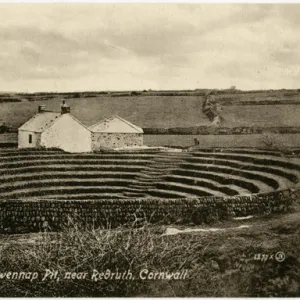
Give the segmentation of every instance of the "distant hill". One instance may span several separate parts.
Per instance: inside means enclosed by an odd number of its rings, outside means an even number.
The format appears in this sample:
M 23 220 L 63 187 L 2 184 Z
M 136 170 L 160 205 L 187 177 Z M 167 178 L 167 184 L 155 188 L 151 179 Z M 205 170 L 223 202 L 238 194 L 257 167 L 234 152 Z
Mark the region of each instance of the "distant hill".
M 89 126 L 112 114 L 117 114 L 142 128 L 165 128 L 182 127 L 211 126 L 211 122 L 202 111 L 202 107 L 205 94 L 212 90 L 198 89 L 191 91 L 171 91 L 95 92 L 53 93 L 35 93 L 31 94 L 21 93 L 10 94 L 6 93 L 0 94 L 0 120 L 15 128 L 17 128 L 37 112 L 38 105 L 45 104 L 50 110 L 59 111 L 61 102 L 64 98 L 71 107 L 71 113 L 82 122 Z M 221 106 L 221 115 L 222 119 L 221 126 L 228 127 L 254 126 L 269 127 L 300 126 L 300 121 L 298 117 L 300 112 L 300 90 L 241 91 L 237 90 L 214 90 L 215 99 Z

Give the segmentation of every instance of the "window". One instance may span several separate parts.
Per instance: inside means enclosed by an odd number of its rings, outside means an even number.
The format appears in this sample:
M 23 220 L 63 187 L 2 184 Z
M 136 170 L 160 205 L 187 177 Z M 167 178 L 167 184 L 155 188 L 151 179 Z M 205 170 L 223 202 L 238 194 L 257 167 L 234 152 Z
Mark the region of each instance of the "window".
M 29 144 L 33 143 L 32 142 L 32 134 L 29 134 Z

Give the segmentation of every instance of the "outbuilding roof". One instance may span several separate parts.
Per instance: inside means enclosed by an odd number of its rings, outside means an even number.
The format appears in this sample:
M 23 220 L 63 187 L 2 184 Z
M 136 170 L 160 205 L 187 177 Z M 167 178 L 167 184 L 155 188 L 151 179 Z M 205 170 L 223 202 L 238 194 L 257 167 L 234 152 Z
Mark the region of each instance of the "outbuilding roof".
M 29 131 L 36 132 L 42 132 L 53 124 L 61 115 L 60 113 L 54 112 L 43 112 L 37 114 L 30 119 L 19 128 L 19 130 Z
M 117 133 L 143 133 L 143 129 L 116 115 L 112 115 L 112 116 L 101 121 L 94 125 L 89 128 L 92 132 L 96 132 Z

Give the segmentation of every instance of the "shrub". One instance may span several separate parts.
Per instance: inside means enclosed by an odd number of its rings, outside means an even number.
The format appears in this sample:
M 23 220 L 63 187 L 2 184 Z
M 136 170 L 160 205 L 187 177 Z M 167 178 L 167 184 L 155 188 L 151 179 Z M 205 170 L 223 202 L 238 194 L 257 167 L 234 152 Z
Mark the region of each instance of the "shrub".
M 0 103 L 1 103 L 4 102 L 2 103 L 9 102 L 22 102 L 22 100 L 14 98 L 0 98 Z
M 137 96 L 143 94 L 141 92 L 133 91 L 131 92 L 131 96 Z
M 9 132 L 10 131 L 10 127 L 4 123 L 3 123 L 1 124 L 0 125 L 0 134 Z
M 41 276 L 37 281 L 21 280 L 1 280 L 0 293 L 2 297 L 133 297 L 288 297 L 296 297 L 300 295 L 299 278 L 300 271 L 299 256 L 300 249 L 299 228 L 287 236 L 272 233 L 272 223 L 255 224 L 245 231 L 231 230 L 214 233 L 181 234 L 168 236 L 163 235 L 166 229 L 163 225 L 152 227 L 141 219 L 136 219 L 130 224 L 111 230 L 102 230 L 90 229 L 79 226 L 71 217 L 63 232 L 59 234 L 48 233 L 20 238 L 30 239 L 31 243 L 19 243 L 15 241 L 16 237 L 7 237 L 0 250 L 0 258 L 1 272 L 37 272 Z M 142 269 L 157 271 L 168 271 L 189 270 L 186 280 L 140 280 L 139 273 Z M 96 282 L 91 280 L 91 275 L 94 269 L 100 271 L 112 270 L 121 272 L 129 270 L 136 276 L 136 280 L 101 280 Z M 275 260 L 257 261 L 253 259 L 254 255 L 264 253 L 272 254 L 278 251 L 286 252 L 286 260 L 280 263 Z M 65 272 L 88 272 L 88 277 L 83 280 L 64 279 Z M 46 269 L 57 270 L 61 280 L 40 280 Z M 299 225 L 299 219 L 294 219 L 291 225 Z M 135 222 L 141 222 L 141 227 L 136 229 Z M 276 221 L 278 225 L 283 223 L 281 218 Z

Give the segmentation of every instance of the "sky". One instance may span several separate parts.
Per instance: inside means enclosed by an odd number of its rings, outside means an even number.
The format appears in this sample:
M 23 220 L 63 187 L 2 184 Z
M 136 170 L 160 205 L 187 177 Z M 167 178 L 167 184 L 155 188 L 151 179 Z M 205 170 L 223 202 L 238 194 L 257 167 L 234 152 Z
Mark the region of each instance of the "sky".
M 28 4 L 20 3 L 6 4 L 0 3 L 0 91 L 23 92 L 50 92 L 128 90 L 170 90 L 212 88 L 224 89 L 233 86 L 244 90 L 261 89 L 300 88 L 300 4 L 116 4 L 95 3 L 91 4 L 61 3 Z

